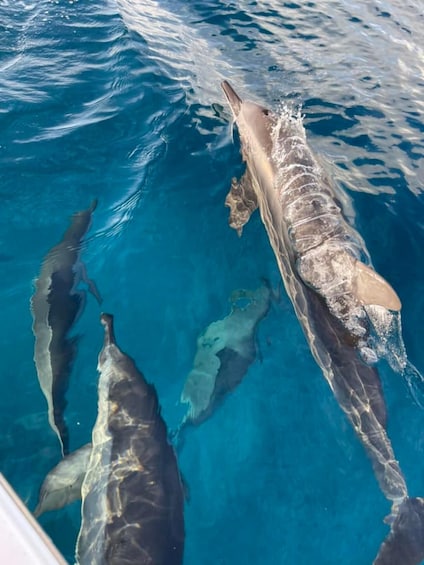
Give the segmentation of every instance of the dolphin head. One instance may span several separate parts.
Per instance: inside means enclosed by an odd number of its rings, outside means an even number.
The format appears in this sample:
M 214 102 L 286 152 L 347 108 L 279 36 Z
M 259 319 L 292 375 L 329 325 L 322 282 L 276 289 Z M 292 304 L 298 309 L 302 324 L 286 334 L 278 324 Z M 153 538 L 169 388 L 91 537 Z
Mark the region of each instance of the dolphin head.
M 249 140 L 250 144 L 256 144 L 268 154 L 272 149 L 272 130 L 275 124 L 276 119 L 272 112 L 266 108 L 260 105 L 250 101 L 243 101 L 233 88 L 227 81 L 223 81 L 221 85 L 239 129 L 242 142 L 246 142 Z
M 242 100 L 232 87 L 227 81 L 223 81 L 221 85 L 232 112 L 239 131 L 243 155 L 252 170 L 254 170 L 260 181 L 273 183 L 274 171 L 272 162 L 273 144 L 273 129 L 276 123 L 276 117 L 270 110 L 256 103 Z
M 79 243 L 82 238 L 88 230 L 90 226 L 93 212 L 97 206 L 97 199 L 93 200 L 93 201 L 88 209 L 79 211 L 75 213 L 72 217 L 70 224 L 67 230 L 64 235 L 64 239 L 65 239 L 69 242 L 75 243 Z

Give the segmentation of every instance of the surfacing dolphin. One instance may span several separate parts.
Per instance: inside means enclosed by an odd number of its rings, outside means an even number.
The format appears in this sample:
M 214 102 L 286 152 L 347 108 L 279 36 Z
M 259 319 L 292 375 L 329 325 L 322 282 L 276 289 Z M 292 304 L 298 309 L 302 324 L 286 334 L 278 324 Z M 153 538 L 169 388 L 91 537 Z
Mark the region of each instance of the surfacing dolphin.
M 92 450 L 82 488 L 82 523 L 77 542 L 77 562 L 81 565 L 154 565 L 178 565 L 182 563 L 184 542 L 183 489 L 174 449 L 168 442 L 166 425 L 162 417 L 155 388 L 147 382 L 131 358 L 120 350 L 115 340 L 112 315 L 102 314 L 101 319 L 105 332 L 104 344 L 99 356 L 98 367 L 100 374 L 98 386 L 98 415 L 92 434 Z
M 256 334 L 259 323 L 267 314 L 270 308 L 272 299 L 276 299 L 276 293 L 272 290 L 267 280 L 260 287 L 253 291 L 241 289 L 233 292 L 231 298 L 231 311 L 228 316 L 212 323 L 202 332 L 197 341 L 197 349 L 192 369 L 188 375 L 181 396 L 181 402 L 190 405 L 179 429 L 190 423 L 196 425 L 201 423 L 209 417 L 226 394 L 235 389 L 241 382 L 249 367 L 256 358 L 257 354 Z
M 41 271 L 35 282 L 35 292 L 31 299 L 31 310 L 33 318 L 33 332 L 35 337 L 34 360 L 41 389 L 47 401 L 48 409 L 48 417 L 50 425 L 59 438 L 62 454 L 67 454 L 69 450 L 68 430 L 64 417 L 64 411 L 67 404 L 65 396 L 76 351 L 77 339 L 68 336 L 72 327 L 84 308 L 86 299 L 85 291 L 77 288 L 81 281 L 86 283 L 90 291 L 100 303 L 101 299 L 94 282 L 88 279 L 85 268 L 80 259 L 83 238 L 90 227 L 92 214 L 98 204 L 95 199 L 89 208 L 73 215 L 70 224 L 61 241 L 48 252 L 43 261 Z
M 394 564 L 417 565 L 424 559 L 424 498 L 409 498 L 405 481 L 386 432 L 386 409 L 379 374 L 371 363 L 385 356 L 393 368 L 401 372 L 409 368 L 400 332 L 400 301 L 394 290 L 372 267 L 362 238 L 346 220 L 333 188 L 309 148 L 301 119 L 286 111 L 280 116 L 257 104 L 242 100 L 228 82 L 224 81 L 222 86 L 239 130 L 243 158 L 246 163 L 246 171 L 240 182 L 234 181 L 225 203 L 230 207 L 230 225 L 240 233 L 254 209 L 258 207 L 286 289 L 315 359 L 370 457 L 376 477 L 384 494 L 392 504 L 391 515 L 385 520 L 392 525 L 390 533 L 374 562 L 380 565 Z

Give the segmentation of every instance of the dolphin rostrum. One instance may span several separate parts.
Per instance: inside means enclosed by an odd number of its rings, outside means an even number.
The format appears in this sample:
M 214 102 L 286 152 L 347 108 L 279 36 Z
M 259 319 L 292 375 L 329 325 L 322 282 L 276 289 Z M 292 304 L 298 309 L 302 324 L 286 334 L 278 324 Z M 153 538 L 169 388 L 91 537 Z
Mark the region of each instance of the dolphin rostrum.
M 197 340 L 197 349 L 192 369 L 188 375 L 181 396 L 181 402 L 189 404 L 189 408 L 183 420 L 181 427 L 188 423 L 199 424 L 208 418 L 213 412 L 216 406 L 227 393 L 235 389 L 242 380 L 248 369 L 255 359 L 257 354 L 256 333 L 259 323 L 268 313 L 274 294 L 269 284 L 266 280 L 263 285 L 253 291 L 239 290 L 233 292 L 231 299 L 231 313 L 223 319 L 211 323 L 202 333 Z
M 76 350 L 76 337 L 70 338 L 68 334 L 84 307 L 86 299 L 86 292 L 77 288 L 81 281 L 86 283 L 90 291 L 100 303 L 101 299 L 94 282 L 88 279 L 85 268 L 80 259 L 82 240 L 90 226 L 92 214 L 98 204 L 95 199 L 89 208 L 73 215 L 70 224 L 61 241 L 48 252 L 43 261 L 40 274 L 35 281 L 35 292 L 31 299 L 31 308 L 33 319 L 33 332 L 35 337 L 34 360 L 41 389 L 47 401 L 49 423 L 59 439 L 63 456 L 69 452 L 68 430 L 64 417 L 64 411 L 67 403 L 65 397 L 68 386 L 70 374 Z
M 101 319 L 105 332 L 104 345 L 99 355 L 98 368 L 100 374 L 98 386 L 98 415 L 92 434 L 92 449 L 87 471 L 82 486 L 82 522 L 77 544 L 77 562 L 81 565 L 128 565 L 133 564 L 178 565 L 182 563 L 184 542 L 183 489 L 174 449 L 168 442 L 166 424 L 161 416 L 156 390 L 152 385 L 148 384 L 132 359 L 120 350 L 116 342 L 113 329 L 113 316 L 102 313 Z
M 302 121 L 287 110 L 280 116 L 257 104 L 242 100 L 228 82 L 224 81 L 222 86 L 238 128 L 246 171 L 240 182 L 234 181 L 225 203 L 230 209 L 230 225 L 240 233 L 253 211 L 258 207 L 286 289 L 315 359 L 370 457 L 380 488 L 392 505 L 391 513 L 387 520 L 391 525 L 391 530 L 375 561 L 379 565 L 395 564 L 416 565 L 424 558 L 424 498 L 409 498 L 405 481 L 386 432 L 386 409 L 379 375 L 372 363 L 385 356 L 393 368 L 401 372 L 409 367 L 400 332 L 400 301 L 394 290 L 372 267 L 362 238 L 346 220 L 335 190 L 323 172 L 307 143 Z

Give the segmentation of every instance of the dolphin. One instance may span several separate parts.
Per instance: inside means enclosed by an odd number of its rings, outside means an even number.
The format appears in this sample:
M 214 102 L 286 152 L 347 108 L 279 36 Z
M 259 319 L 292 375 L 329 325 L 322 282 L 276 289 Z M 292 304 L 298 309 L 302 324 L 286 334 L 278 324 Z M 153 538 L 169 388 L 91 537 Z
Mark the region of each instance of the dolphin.
M 241 382 L 249 367 L 256 358 L 257 353 L 256 334 L 259 323 L 267 314 L 270 308 L 271 300 L 275 297 L 267 280 L 263 285 L 253 291 L 241 289 L 234 291 L 231 298 L 231 313 L 223 319 L 211 323 L 197 339 L 197 350 L 194 360 L 192 369 L 188 375 L 181 396 L 181 402 L 189 405 L 187 413 L 184 417 L 180 428 L 189 423 L 196 425 L 206 420 L 214 411 L 225 395 L 235 389 Z
M 103 313 L 100 318 L 105 330 L 104 344 L 98 359 L 99 380 L 98 387 L 98 416 L 92 432 L 92 447 L 87 472 L 82 483 L 82 522 L 77 542 L 76 557 L 79 565 L 128 565 L 133 564 L 178 565 L 182 563 L 184 542 L 183 488 L 175 453 L 167 438 L 167 427 L 162 417 L 155 388 L 147 382 L 131 358 L 120 350 L 116 342 L 113 329 L 113 316 Z
M 40 490 L 38 503 L 34 511 L 34 516 L 38 518 L 45 512 L 59 509 L 81 498 L 81 489 L 83 480 L 86 473 L 91 452 L 92 446 L 90 442 L 75 451 L 65 456 L 47 475 L 43 482 Z
M 85 306 L 86 293 L 76 288 L 81 280 L 87 284 L 90 291 L 100 303 L 101 298 L 93 281 L 88 279 L 85 268 L 80 259 L 82 240 L 90 226 L 92 214 L 98 204 L 95 199 L 87 210 L 80 211 L 73 215 L 70 224 L 61 241 L 48 252 L 43 261 L 41 271 L 35 282 L 35 291 L 31 299 L 31 309 L 33 320 L 32 329 L 35 337 L 34 360 L 41 389 L 47 401 L 48 409 L 48 417 L 50 425 L 59 438 L 62 454 L 67 454 L 69 450 L 68 430 L 64 417 L 64 411 L 67 404 L 65 396 L 68 386 L 71 369 L 76 350 L 77 339 L 68 337 L 69 332 Z
M 230 225 L 240 233 L 253 211 L 258 208 L 277 262 L 281 276 L 313 355 L 343 410 L 352 424 L 370 459 L 380 488 L 391 504 L 391 512 L 386 521 L 392 526 L 375 562 L 379 565 L 391 563 L 418 564 L 424 557 L 424 541 L 423 498 L 409 498 L 405 480 L 392 448 L 386 429 L 386 410 L 380 379 L 374 362 L 385 356 L 393 368 L 401 371 L 407 366 L 400 331 L 400 300 L 391 285 L 373 269 L 363 240 L 346 219 L 337 193 L 309 148 L 301 119 L 284 110 L 280 117 L 259 104 L 242 100 L 229 83 L 224 80 L 222 87 L 238 128 L 243 159 L 246 163 L 246 172 L 239 182 L 234 179 L 225 203 L 230 209 Z M 403 556 L 401 561 L 390 560 L 392 555 Z M 397 332 L 397 340 L 389 340 Z

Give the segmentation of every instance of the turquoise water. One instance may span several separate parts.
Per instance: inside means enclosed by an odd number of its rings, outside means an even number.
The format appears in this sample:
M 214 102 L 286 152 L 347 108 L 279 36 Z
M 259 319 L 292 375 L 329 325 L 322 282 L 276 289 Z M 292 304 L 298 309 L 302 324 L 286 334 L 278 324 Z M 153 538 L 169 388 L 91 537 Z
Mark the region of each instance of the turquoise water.
M 29 302 L 43 256 L 61 237 L 71 214 L 99 198 L 83 258 L 104 297 L 102 308 L 115 314 L 118 341 L 157 388 L 167 426 L 175 428 L 186 410 L 178 401 L 196 351 L 196 338 L 203 329 L 228 313 L 230 292 L 238 288 L 256 288 L 262 276 L 276 286 L 280 277 L 258 214 L 251 219 L 240 239 L 228 226 L 224 202 L 232 177 L 242 173 L 238 137 L 233 136 L 219 82 L 226 77 L 243 95 L 276 108 L 285 101 L 301 107 L 309 140 L 348 195 L 356 226 L 365 239 L 376 269 L 394 285 L 402 301 L 404 337 L 410 360 L 424 372 L 423 329 L 424 170 L 423 65 L 424 15 L 417 3 L 395 1 L 260 2 L 106 1 L 4 1 L 0 2 L 0 176 L 0 242 L 2 326 L 0 344 L 0 469 L 32 510 L 35 505 L 39 486 L 46 472 L 59 461 L 59 445 L 48 424 L 46 406 L 35 372 Z M 285 293 L 259 327 L 259 356 L 242 383 L 207 422 L 188 431 L 178 459 L 191 494 L 186 507 L 185 565 L 270 564 L 370 564 L 388 530 L 382 520 L 391 510 L 375 482 L 370 463 L 312 358 Z M 89 295 L 86 310 L 74 329 L 81 339 L 68 394 L 67 418 L 72 449 L 88 441 L 96 415 L 97 355 L 103 342 L 97 302 Z M 388 407 L 390 436 L 412 495 L 424 496 L 424 455 L 423 413 L 412 400 L 401 377 L 382 364 L 381 371 Z M 40 521 L 70 563 L 80 522 L 79 502 L 41 517 Z

